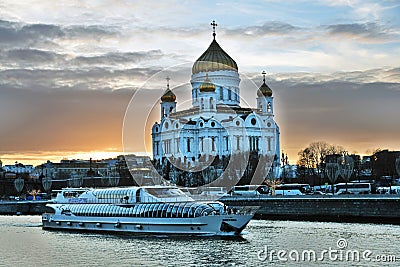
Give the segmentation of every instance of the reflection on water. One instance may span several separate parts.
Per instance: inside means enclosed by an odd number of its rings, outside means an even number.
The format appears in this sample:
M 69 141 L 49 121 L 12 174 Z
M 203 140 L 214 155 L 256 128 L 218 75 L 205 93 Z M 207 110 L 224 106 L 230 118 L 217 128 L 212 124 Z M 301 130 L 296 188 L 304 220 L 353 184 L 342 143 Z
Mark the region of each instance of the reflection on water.
M 53 266 L 57 265 L 98 266 L 110 265 L 115 266 L 135 266 L 139 265 L 150 266 L 197 266 L 201 265 L 214 266 L 294 266 L 296 262 L 281 262 L 276 258 L 271 262 L 258 260 L 258 253 L 267 246 L 269 250 L 302 251 L 306 249 L 318 252 L 331 248 L 337 249 L 337 240 L 346 239 L 348 249 L 363 251 L 369 249 L 376 255 L 397 254 L 400 258 L 400 226 L 369 224 L 352 224 L 304 222 L 252 220 L 245 230 L 245 235 L 238 237 L 190 237 L 157 235 L 107 234 L 72 232 L 46 231 L 41 228 L 40 216 L 2 216 L 0 220 L 0 266 Z M 385 266 L 385 264 L 374 262 L 344 262 L 326 260 L 322 262 L 297 262 L 301 266 Z M 386 263 L 387 266 L 398 266 L 399 258 L 397 263 Z

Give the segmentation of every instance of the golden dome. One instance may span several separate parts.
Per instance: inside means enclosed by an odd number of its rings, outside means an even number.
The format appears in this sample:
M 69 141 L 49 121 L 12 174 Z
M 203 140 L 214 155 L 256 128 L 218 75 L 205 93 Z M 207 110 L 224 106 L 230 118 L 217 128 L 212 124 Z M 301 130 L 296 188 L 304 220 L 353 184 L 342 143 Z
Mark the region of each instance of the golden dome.
M 176 95 L 168 88 L 164 94 L 161 98 L 161 101 L 164 102 L 175 102 L 176 100 Z
M 262 72 L 263 78 L 263 84 L 262 84 L 257 92 L 257 96 L 260 97 L 264 96 L 265 97 L 271 97 L 272 95 L 272 88 L 271 90 L 267 84 L 266 84 L 265 80 L 266 72 L 264 71 Z
M 229 70 L 238 71 L 238 67 L 236 63 L 220 46 L 214 39 L 206 51 L 197 59 L 192 68 L 192 74 L 197 74 L 195 73 L 210 71 Z
M 201 84 L 199 88 L 200 90 L 200 92 L 215 92 L 216 86 L 210 81 L 208 77 L 208 73 L 206 73 L 206 78 L 202 84 Z
M 264 83 L 262 84 L 257 92 L 257 96 L 260 97 L 264 96 L 265 97 L 271 97 L 272 95 L 272 89 L 270 89 L 268 85 L 267 85 L 264 80 Z

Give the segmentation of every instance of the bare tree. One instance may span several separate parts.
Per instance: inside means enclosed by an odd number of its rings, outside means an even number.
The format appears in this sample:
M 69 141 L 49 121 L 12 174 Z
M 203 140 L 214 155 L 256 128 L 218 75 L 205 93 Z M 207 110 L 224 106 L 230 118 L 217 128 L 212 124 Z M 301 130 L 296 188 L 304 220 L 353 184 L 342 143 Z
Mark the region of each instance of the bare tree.
M 347 151 L 341 146 L 331 145 L 324 141 L 317 141 L 309 144 L 309 146 L 303 149 L 298 152 L 299 157 L 298 162 L 298 166 L 303 169 L 306 168 L 307 172 L 306 175 L 310 176 L 314 174 L 321 178 L 322 178 L 325 172 L 326 160 L 327 155 L 339 154 L 343 154 Z

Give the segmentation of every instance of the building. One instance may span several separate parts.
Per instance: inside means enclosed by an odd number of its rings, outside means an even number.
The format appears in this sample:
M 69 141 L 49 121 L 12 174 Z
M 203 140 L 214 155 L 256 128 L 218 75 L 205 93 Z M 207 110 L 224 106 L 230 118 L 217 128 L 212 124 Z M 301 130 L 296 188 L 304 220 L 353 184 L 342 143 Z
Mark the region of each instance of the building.
M 8 173 L 21 174 L 31 174 L 34 170 L 34 169 L 33 165 L 25 165 L 21 163 L 17 163 L 17 162 L 13 165 L 5 165 L 3 168 L 4 172 Z
M 400 160 L 396 161 L 397 158 L 400 158 L 400 151 L 390 151 L 386 149 L 387 150 L 383 150 L 375 152 L 372 156 L 372 160 L 371 165 L 372 165 L 373 173 L 377 179 L 384 177 L 392 179 L 395 177 L 400 176 L 400 173 L 396 173 L 398 168 L 400 172 L 400 166 L 396 168 L 396 164 L 399 164 Z
M 267 159 L 271 163 L 274 159 L 279 166 L 280 158 L 279 128 L 274 119 L 274 112 L 273 93 L 270 87 L 266 84 L 264 71 L 263 81 L 258 90 L 254 89 L 254 96 L 257 101 L 257 108 L 247 108 L 241 107 L 240 88 L 240 78 L 237 64 L 221 47 L 216 40 L 215 25 L 213 21 L 213 38 L 209 47 L 196 61 L 192 68 L 191 82 L 192 90 L 192 107 L 186 110 L 176 110 L 177 102 L 176 96 L 169 87 L 169 78 L 167 82 L 167 88 L 161 99 L 161 112 L 160 121 L 155 123 L 152 128 L 153 161 L 157 169 L 162 176 L 180 185 L 191 186 L 202 185 L 213 181 L 228 169 L 231 173 L 227 176 L 239 175 L 242 183 L 248 183 L 255 172 L 260 158 Z M 234 167 L 227 167 L 231 158 L 239 159 Z M 262 173 L 262 178 L 266 177 L 268 173 Z

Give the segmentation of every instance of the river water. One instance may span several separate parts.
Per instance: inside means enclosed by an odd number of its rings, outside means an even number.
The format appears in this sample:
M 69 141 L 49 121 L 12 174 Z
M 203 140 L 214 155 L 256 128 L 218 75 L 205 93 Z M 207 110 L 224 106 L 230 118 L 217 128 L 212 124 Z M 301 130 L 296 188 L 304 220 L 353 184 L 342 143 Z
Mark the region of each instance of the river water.
M 238 238 L 228 237 L 187 237 L 147 236 L 49 231 L 41 229 L 41 216 L 0 216 L 0 266 L 158 266 L 302 266 L 400 266 L 400 226 L 371 224 L 302 222 L 282 221 L 252 220 L 246 229 L 244 235 Z

